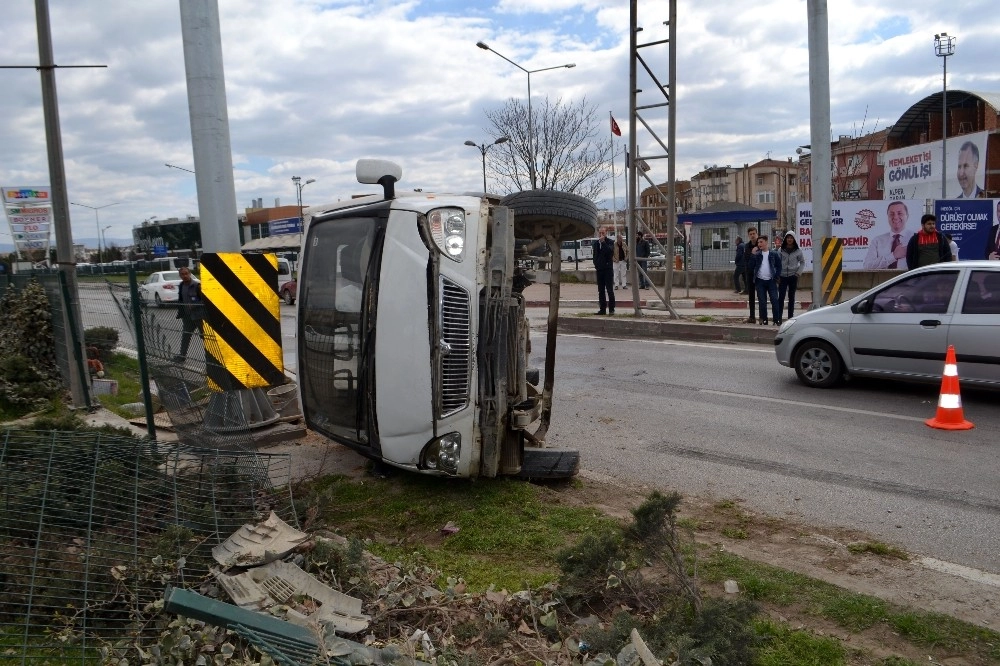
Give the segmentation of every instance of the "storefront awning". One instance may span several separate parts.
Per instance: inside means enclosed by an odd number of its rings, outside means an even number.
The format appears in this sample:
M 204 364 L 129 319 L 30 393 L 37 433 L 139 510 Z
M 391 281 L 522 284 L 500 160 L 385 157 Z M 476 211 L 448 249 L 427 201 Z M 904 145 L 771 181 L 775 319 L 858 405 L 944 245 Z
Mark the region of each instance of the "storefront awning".
M 299 250 L 302 240 L 302 234 L 281 234 L 283 235 L 272 236 L 251 240 L 244 244 L 241 249 L 245 252 L 270 252 L 278 250 Z

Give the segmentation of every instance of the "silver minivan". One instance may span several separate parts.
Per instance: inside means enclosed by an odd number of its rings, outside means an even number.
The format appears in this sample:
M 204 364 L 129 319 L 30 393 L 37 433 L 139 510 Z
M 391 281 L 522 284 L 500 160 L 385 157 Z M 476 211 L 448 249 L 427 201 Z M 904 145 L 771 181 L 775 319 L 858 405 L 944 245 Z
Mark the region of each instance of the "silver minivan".
M 776 358 L 781 365 L 794 368 L 799 379 L 809 387 L 830 388 L 849 375 L 875 376 L 920 381 L 940 381 L 948 346 L 955 345 L 959 379 L 964 384 L 1000 387 L 1000 262 L 980 260 L 942 263 L 908 271 L 846 302 L 806 312 L 784 322 L 775 339 Z

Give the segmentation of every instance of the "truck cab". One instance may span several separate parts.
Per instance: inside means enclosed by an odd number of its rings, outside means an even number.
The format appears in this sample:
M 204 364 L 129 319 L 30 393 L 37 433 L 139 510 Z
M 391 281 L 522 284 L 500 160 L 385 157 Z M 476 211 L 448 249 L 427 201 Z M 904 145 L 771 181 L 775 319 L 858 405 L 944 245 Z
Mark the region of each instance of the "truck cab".
M 560 257 L 552 256 L 552 271 L 538 276 L 523 271 L 515 255 L 534 244 L 559 248 L 561 241 L 593 236 L 597 209 L 588 199 L 561 192 L 537 191 L 516 193 L 503 199 L 483 194 L 394 193 L 403 170 L 383 160 L 360 160 L 356 168 L 359 183 L 383 185 L 382 193 L 347 201 L 312 214 L 304 234 L 298 276 L 298 366 L 302 408 L 308 427 L 371 458 L 415 472 L 460 477 L 515 475 L 538 477 L 569 476 L 577 472 L 579 453 L 544 445 L 551 412 Z M 523 289 L 538 279 L 550 283 L 550 313 L 544 384 L 539 370 L 528 367 L 530 344 Z

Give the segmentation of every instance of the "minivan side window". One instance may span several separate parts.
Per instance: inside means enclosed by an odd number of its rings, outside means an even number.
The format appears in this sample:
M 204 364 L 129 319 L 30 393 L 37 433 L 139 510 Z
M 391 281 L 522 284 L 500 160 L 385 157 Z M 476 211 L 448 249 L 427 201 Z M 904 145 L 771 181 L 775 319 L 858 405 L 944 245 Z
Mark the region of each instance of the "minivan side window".
M 1000 272 L 988 271 L 972 271 L 966 292 L 962 308 L 962 314 L 1000 314 Z

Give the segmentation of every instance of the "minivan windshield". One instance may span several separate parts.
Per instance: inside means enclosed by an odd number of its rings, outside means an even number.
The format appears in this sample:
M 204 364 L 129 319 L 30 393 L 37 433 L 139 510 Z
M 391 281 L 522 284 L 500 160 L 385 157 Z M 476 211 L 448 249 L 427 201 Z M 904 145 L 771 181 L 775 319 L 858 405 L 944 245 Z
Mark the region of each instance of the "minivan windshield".
M 300 381 L 304 413 L 308 424 L 332 439 L 350 446 L 377 447 L 374 418 L 374 370 L 370 357 L 374 350 L 375 322 L 381 249 L 386 220 L 369 217 L 354 217 L 312 222 L 307 239 L 304 258 L 304 272 L 300 277 L 298 291 L 300 302 L 298 321 L 300 356 Z

